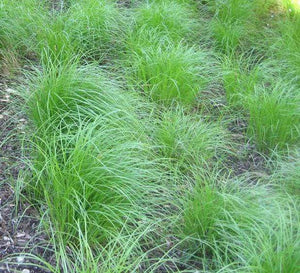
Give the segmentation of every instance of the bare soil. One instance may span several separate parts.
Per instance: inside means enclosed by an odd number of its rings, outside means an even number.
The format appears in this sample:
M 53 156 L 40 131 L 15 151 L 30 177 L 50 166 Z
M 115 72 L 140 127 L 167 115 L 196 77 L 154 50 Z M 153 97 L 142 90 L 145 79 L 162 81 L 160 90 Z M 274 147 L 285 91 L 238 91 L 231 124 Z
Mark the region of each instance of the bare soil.
M 23 199 L 16 201 L 16 197 L 15 186 L 20 172 L 24 170 L 26 166 L 22 162 L 21 145 L 18 136 L 22 135 L 26 120 L 21 112 L 18 113 L 10 104 L 15 99 L 14 89 L 7 87 L 13 84 L 0 77 L 0 179 L 0 273 L 12 272 L 35 273 L 45 273 L 50 271 L 39 268 L 40 264 L 34 259 L 28 257 L 28 255 L 33 255 L 44 258 L 49 261 L 53 260 L 53 255 L 48 245 L 46 234 L 40 231 L 39 222 L 39 213 L 27 202 Z

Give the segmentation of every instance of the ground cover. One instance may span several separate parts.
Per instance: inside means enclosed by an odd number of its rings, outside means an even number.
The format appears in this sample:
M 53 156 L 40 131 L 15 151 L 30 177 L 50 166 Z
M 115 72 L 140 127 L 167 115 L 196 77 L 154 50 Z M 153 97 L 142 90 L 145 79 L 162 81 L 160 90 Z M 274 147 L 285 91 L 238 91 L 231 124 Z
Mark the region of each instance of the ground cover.
M 7 272 L 179 272 L 272 272 L 291 273 L 300 271 L 299 191 L 300 87 L 299 81 L 300 53 L 300 2 L 295 0 L 222 0 L 206 1 L 180 0 L 123 1 L 85 0 L 52 1 L 46 0 L 0 1 L 0 108 L 1 141 L 0 176 L 0 272 Z

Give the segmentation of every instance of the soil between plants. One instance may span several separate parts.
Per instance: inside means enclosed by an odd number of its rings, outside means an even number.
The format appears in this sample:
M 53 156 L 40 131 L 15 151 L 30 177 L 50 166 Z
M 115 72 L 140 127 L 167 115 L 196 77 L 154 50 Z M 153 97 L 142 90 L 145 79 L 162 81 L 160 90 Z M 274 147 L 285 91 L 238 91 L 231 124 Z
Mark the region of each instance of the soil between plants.
M 21 145 L 18 136 L 22 134 L 22 130 L 26 123 L 26 120 L 21 112 L 18 114 L 10 104 L 15 99 L 14 90 L 8 87 L 11 83 L 0 77 L 0 178 L 0 273 L 16 272 L 45 273 L 50 271 L 39 268 L 38 261 L 25 256 L 30 254 L 42 257 L 51 263 L 54 254 L 50 251 L 46 234 L 39 231 L 39 214 L 29 203 L 24 200 L 16 201 L 16 196 L 14 186 L 19 177 L 19 172 L 25 169 L 25 165 L 22 162 Z

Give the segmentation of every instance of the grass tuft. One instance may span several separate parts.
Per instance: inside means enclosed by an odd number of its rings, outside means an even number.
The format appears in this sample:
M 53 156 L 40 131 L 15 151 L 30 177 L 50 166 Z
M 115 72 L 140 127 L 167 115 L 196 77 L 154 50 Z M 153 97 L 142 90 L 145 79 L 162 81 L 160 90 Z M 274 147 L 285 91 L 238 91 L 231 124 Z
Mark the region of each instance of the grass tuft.
M 139 32 L 140 29 L 147 28 L 149 31 L 153 30 L 161 37 L 167 37 L 175 43 L 177 43 L 184 39 L 188 40 L 192 40 L 196 38 L 197 26 L 196 14 L 193 8 L 185 3 L 181 3 L 178 1 L 155 1 L 151 2 L 148 2 L 138 7 L 135 12 L 135 22 L 134 27 L 136 32 Z M 153 40 L 149 37 L 151 40 L 146 41 L 151 44 Z
M 207 122 L 200 116 L 191 117 L 185 114 L 179 107 L 176 111 L 166 111 L 161 118 L 161 120 L 155 133 L 155 140 L 159 147 L 161 153 L 164 158 L 171 160 L 171 163 L 183 172 L 186 171 L 191 171 L 194 167 L 196 170 L 202 169 L 204 165 L 221 151 L 225 151 L 227 146 L 226 139 L 226 133 L 224 129 L 217 124 Z
M 197 185 L 185 203 L 183 213 L 183 228 L 184 236 L 190 236 L 189 248 L 193 250 L 195 257 L 190 259 L 203 259 L 202 270 L 211 269 L 224 272 L 237 272 L 241 270 L 248 272 L 280 272 L 287 269 L 291 272 L 297 272 L 299 263 L 299 231 L 298 227 L 299 215 L 295 209 L 296 204 L 292 199 L 288 200 L 276 191 L 268 189 L 264 186 L 247 186 L 234 182 L 226 182 L 222 187 L 204 183 Z
M 151 147 L 147 144 L 143 126 L 140 122 L 134 108 L 135 97 L 123 92 L 107 81 L 102 81 L 94 68 L 88 67 L 79 69 L 74 65 L 68 65 L 60 68 L 47 66 L 39 81 L 36 90 L 30 98 L 28 104 L 30 117 L 33 122 L 36 132 L 33 136 L 32 149 L 32 170 L 35 175 L 33 180 L 32 189 L 36 200 L 44 200 L 49 208 L 51 219 L 55 224 L 58 231 L 69 236 L 70 240 L 77 240 L 77 224 L 85 232 L 91 245 L 96 244 L 103 240 L 113 232 L 121 228 L 126 221 L 132 222 L 139 217 L 142 208 L 137 205 L 138 200 L 143 200 L 143 196 L 153 189 L 156 180 L 153 175 L 157 172 L 155 165 L 151 160 Z M 63 210 L 60 204 L 64 204 Z
M 192 104 L 195 100 L 197 95 L 205 88 L 207 81 L 207 77 L 214 68 L 205 66 L 210 58 L 210 54 L 204 51 L 197 50 L 194 48 L 188 48 L 182 45 L 177 46 L 169 46 L 165 49 L 158 47 L 153 47 L 145 48 L 141 54 L 136 53 L 131 55 L 130 63 L 131 67 L 129 72 L 130 74 L 129 82 L 136 82 L 141 91 L 155 101 L 161 102 L 165 104 L 171 104 L 174 100 L 180 102 L 184 105 Z
M 299 103 L 299 97 L 296 91 L 288 85 L 279 83 L 270 91 L 262 87 L 257 87 L 253 96 L 250 97 L 248 106 L 249 112 L 249 125 L 248 129 L 249 135 L 253 137 L 259 149 L 264 151 L 269 150 L 286 148 L 289 145 L 295 144 L 299 139 L 299 111 L 298 107 Z
M 76 49 L 81 55 L 85 55 L 85 58 L 100 61 L 112 57 L 117 54 L 117 50 L 120 45 L 121 36 L 122 34 L 121 27 L 121 15 L 114 2 L 110 1 L 94 0 L 85 0 L 83 1 L 77 1 L 73 3 L 67 11 L 64 30 L 68 35 L 72 43 Z

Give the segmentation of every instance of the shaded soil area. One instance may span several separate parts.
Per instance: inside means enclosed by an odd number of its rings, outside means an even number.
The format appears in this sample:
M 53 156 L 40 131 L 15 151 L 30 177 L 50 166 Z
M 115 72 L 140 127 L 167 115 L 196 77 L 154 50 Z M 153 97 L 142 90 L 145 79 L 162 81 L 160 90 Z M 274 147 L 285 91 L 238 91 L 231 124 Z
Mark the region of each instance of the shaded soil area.
M 41 257 L 51 262 L 53 255 L 47 243 L 47 238 L 46 234 L 40 231 L 39 220 L 39 214 L 31 205 L 22 198 L 19 200 L 20 195 L 18 194 L 21 177 L 18 175 L 26 168 L 22 162 L 21 145 L 18 136 L 22 135 L 24 126 L 26 125 L 26 119 L 20 111 L 19 113 L 9 104 L 16 99 L 20 99 L 16 95 L 14 90 L 8 87 L 11 84 L 2 78 L 0 81 L 0 273 L 10 272 L 37 273 L 45 273 L 50 271 L 39 268 L 39 262 L 28 256 L 33 255 Z
M 209 117 L 209 121 L 214 121 L 218 122 L 221 116 L 222 116 L 226 113 L 224 120 L 224 126 L 230 134 L 230 140 L 231 146 L 225 158 L 225 166 L 231 173 L 231 177 L 241 176 L 245 175 L 249 176 L 251 183 L 255 184 L 259 178 L 269 175 L 270 170 L 268 168 L 265 154 L 259 152 L 255 144 L 247 135 L 248 122 L 246 117 L 241 114 L 237 116 L 230 111 L 228 112 L 229 107 L 226 100 L 226 93 L 223 84 L 217 82 L 207 90 L 201 93 L 201 98 L 199 98 L 199 105 L 193 109 L 193 112 L 199 112 L 201 108 L 204 109 Z M 224 158 L 224 154 L 219 154 L 220 158 Z

